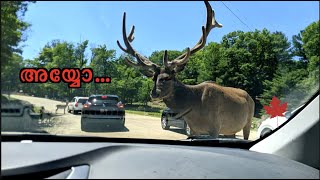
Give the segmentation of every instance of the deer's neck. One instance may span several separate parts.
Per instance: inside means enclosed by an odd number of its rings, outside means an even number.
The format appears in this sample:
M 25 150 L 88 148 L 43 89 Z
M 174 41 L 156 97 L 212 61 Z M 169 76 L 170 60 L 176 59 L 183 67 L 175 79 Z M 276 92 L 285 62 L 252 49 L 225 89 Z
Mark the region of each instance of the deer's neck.
M 184 84 L 177 80 L 175 80 L 173 89 L 169 96 L 163 98 L 164 103 L 171 109 L 174 111 L 179 112 L 183 111 L 191 107 L 192 105 L 193 100 L 195 97 L 195 95 L 193 90 L 191 87 Z

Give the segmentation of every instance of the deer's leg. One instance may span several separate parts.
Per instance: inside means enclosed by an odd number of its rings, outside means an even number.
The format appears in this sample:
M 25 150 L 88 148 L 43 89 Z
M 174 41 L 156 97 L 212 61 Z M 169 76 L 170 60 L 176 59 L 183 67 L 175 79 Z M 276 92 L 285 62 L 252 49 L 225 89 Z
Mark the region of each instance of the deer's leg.
M 248 100 L 249 106 L 249 110 L 248 114 L 247 123 L 243 129 L 243 136 L 245 140 L 248 140 L 249 138 L 251 128 L 252 120 L 252 119 L 254 115 L 254 103 L 252 99 L 251 98 Z
M 209 135 L 214 138 L 218 138 L 220 133 L 221 124 L 219 119 L 217 118 L 218 116 L 217 112 L 213 111 L 209 116 L 209 118 L 207 122 L 209 123 L 208 126 L 210 128 L 209 131 Z
M 211 129 L 209 132 L 209 135 L 213 138 L 218 138 L 219 136 L 219 132 L 216 130 Z
M 247 123 L 243 129 L 243 136 L 245 140 L 248 140 L 250 133 L 251 127 L 252 117 L 250 117 L 247 119 Z
M 217 121 L 215 117 L 214 119 L 211 119 L 211 121 L 207 121 L 211 123 L 208 125 L 210 129 L 209 130 L 209 135 L 213 138 L 218 138 L 219 136 L 220 127 L 220 123 L 218 122 Z

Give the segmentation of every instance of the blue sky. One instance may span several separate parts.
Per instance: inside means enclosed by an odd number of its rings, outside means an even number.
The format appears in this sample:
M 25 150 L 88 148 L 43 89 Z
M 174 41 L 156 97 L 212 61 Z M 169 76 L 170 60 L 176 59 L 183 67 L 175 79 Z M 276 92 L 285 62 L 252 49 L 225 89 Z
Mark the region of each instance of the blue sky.
M 118 40 L 123 44 L 121 29 L 123 12 L 127 12 L 127 31 L 130 31 L 132 25 L 136 25 L 133 47 L 145 56 L 149 56 L 153 51 L 166 49 L 175 50 L 182 50 L 187 47 L 192 47 L 199 39 L 201 35 L 201 26 L 205 24 L 206 16 L 206 11 L 204 3 L 200 1 L 172 2 L 165 1 L 151 2 L 138 1 L 110 2 L 61 1 L 43 2 L 40 1 L 34 4 L 31 4 L 24 18 L 24 20 L 32 24 L 31 28 L 26 32 L 27 40 L 23 44 L 23 54 L 24 59 L 32 59 L 38 56 L 41 49 L 49 42 L 55 39 L 65 40 L 69 42 L 77 43 L 84 40 L 89 40 L 89 48 L 104 44 L 110 49 L 117 49 L 117 56 L 122 53 L 115 42 Z M 247 31 L 266 28 L 271 31 L 281 31 L 285 33 L 289 40 L 312 22 L 319 20 L 319 2 L 315 1 L 300 2 L 296 1 L 289 2 L 273 1 L 259 1 L 255 2 L 247 1 L 224 1 L 224 4 L 220 1 L 211 1 L 210 3 L 216 14 L 216 18 L 219 23 L 223 24 L 223 28 L 216 28 L 212 30 L 208 38 L 208 42 L 219 42 L 223 36 L 230 32 L 238 30 Z M 224 5 L 228 6 L 249 28 L 238 20 Z M 90 56 L 89 49 L 86 54 Z

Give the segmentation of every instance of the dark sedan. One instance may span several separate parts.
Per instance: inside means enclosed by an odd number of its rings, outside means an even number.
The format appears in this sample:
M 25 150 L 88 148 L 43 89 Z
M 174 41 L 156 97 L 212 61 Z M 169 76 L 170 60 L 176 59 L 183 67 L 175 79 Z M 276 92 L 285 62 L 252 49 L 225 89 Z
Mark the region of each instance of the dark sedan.
M 84 105 L 82 110 L 81 121 L 81 130 L 84 131 L 86 130 L 88 126 L 98 125 L 99 126 L 103 125 L 114 126 L 119 126 L 124 128 L 125 124 L 125 111 L 124 106 L 119 99 L 119 97 L 115 95 L 92 95 Z
M 179 113 L 174 112 L 169 108 L 167 108 L 163 110 L 161 118 L 161 125 L 164 130 L 166 130 L 170 129 L 170 125 L 171 126 L 177 127 L 185 130 L 186 135 L 191 136 L 191 132 L 189 127 L 188 125 L 183 118 L 175 118 L 175 116 Z

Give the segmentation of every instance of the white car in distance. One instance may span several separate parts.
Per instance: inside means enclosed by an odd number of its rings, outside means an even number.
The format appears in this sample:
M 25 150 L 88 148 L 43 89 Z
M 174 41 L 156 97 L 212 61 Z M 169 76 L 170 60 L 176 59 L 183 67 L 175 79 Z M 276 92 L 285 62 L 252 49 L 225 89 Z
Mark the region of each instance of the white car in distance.
M 70 114 L 72 110 L 73 114 L 77 114 L 82 111 L 83 107 L 83 105 L 87 102 L 88 98 L 89 97 L 76 97 L 78 96 L 74 97 L 68 104 L 68 108 L 67 106 L 68 109 L 67 109 Z
M 289 111 L 284 112 L 283 115 L 285 116 L 279 116 L 271 118 L 270 117 L 263 121 L 262 122 L 259 127 L 257 133 L 257 138 L 261 138 L 269 134 L 275 129 L 285 122 L 298 110 L 302 107 L 304 106 L 302 104 L 301 106 L 291 112 Z

